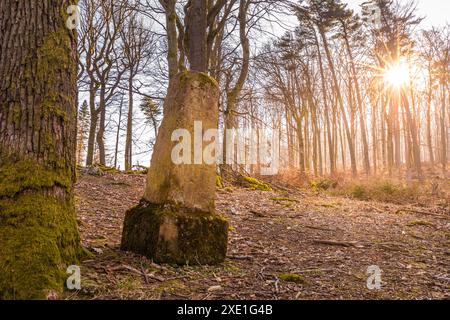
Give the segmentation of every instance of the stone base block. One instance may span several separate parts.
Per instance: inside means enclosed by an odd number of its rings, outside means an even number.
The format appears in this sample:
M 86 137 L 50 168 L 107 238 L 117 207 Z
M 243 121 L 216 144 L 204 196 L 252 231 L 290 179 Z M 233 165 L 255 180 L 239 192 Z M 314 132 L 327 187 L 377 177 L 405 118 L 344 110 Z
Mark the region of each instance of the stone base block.
M 170 206 L 155 205 L 143 201 L 140 205 L 129 210 L 126 214 L 123 231 L 121 249 L 143 255 L 158 263 L 165 263 L 181 265 L 214 265 L 222 262 L 226 259 L 229 222 L 220 216 L 215 214 L 200 212 L 182 208 L 174 208 Z

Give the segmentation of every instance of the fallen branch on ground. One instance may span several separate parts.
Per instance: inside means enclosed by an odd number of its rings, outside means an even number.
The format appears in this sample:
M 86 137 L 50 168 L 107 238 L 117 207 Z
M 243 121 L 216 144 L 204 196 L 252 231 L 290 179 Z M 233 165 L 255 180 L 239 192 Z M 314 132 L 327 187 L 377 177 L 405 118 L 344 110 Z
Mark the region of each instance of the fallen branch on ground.
M 334 246 L 351 247 L 360 248 L 364 248 L 364 245 L 362 245 L 357 242 L 338 241 L 330 240 L 314 240 L 313 242 L 316 244 L 329 245 Z

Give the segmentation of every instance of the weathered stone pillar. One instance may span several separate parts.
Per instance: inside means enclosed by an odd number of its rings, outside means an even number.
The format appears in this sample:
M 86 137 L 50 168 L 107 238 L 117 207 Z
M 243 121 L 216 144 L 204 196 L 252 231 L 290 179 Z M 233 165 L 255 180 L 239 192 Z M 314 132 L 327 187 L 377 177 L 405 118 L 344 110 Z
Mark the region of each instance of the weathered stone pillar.
M 194 142 L 194 122 L 202 121 L 203 132 L 209 129 L 218 129 L 218 112 L 219 90 L 216 81 L 207 75 L 199 72 L 187 71 L 175 76 L 171 81 L 164 107 L 164 118 L 156 142 L 147 181 L 147 185 L 143 200 L 138 206 L 128 211 L 126 215 L 122 239 L 122 249 L 142 254 L 160 263 L 191 264 L 214 264 L 222 262 L 226 257 L 228 234 L 228 221 L 215 213 L 215 195 L 216 165 L 194 164 L 194 147 L 192 143 L 191 152 L 192 164 L 175 164 L 172 158 L 172 151 L 179 142 L 172 142 L 172 134 L 175 130 L 184 129 L 188 131 Z

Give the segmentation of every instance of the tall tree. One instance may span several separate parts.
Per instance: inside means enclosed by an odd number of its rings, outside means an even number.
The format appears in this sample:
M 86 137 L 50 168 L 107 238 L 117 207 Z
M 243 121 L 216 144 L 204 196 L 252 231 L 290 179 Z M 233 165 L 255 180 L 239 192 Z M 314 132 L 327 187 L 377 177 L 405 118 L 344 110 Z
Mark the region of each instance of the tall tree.
M 5 0 L 0 2 L 0 191 L 0 299 L 45 298 L 63 288 L 63 278 L 66 266 L 76 263 L 77 255 L 81 252 L 73 198 L 73 184 L 75 177 L 75 156 L 77 105 L 77 61 L 75 33 L 65 28 L 68 17 L 64 14 L 73 1 L 63 0 L 24 1 Z
M 126 24 L 122 31 L 121 37 L 123 45 L 123 61 L 128 74 L 127 84 L 128 88 L 128 107 L 127 126 L 125 152 L 125 171 L 131 170 L 133 164 L 132 161 L 133 126 L 134 104 L 134 83 L 138 75 L 147 67 L 152 51 L 152 34 L 146 29 L 143 21 L 138 16 L 136 11 L 126 20 Z
M 127 212 L 125 219 L 122 240 L 122 249 L 144 254 L 158 262 L 166 262 L 180 264 L 215 264 L 223 261 L 226 257 L 228 230 L 228 223 L 215 213 L 215 191 L 216 169 L 215 159 L 209 162 L 203 158 L 203 132 L 218 128 L 218 117 L 219 88 L 216 81 L 207 74 L 208 68 L 207 46 L 208 18 L 212 13 L 213 20 L 219 12 L 213 13 L 217 4 L 221 10 L 226 1 L 218 1 L 209 7 L 206 0 L 188 1 L 185 7 L 186 13 L 186 24 L 180 33 L 185 35 L 185 47 L 189 70 L 174 74 L 176 70 L 169 70 L 171 76 L 167 95 L 164 106 L 164 116 L 155 145 L 147 180 L 147 186 L 141 204 Z M 184 147 L 177 156 L 173 139 L 174 135 L 179 134 L 180 130 L 186 134 L 181 137 Z M 174 45 L 175 33 L 167 33 L 168 45 Z M 166 11 L 167 26 L 179 19 L 175 16 L 169 16 Z M 168 9 L 169 1 L 161 1 L 164 9 L 173 12 L 173 7 Z M 195 151 L 191 152 L 192 148 L 190 137 L 195 137 Z M 173 52 L 173 48 L 169 48 L 169 52 Z M 200 130 L 196 127 L 201 123 Z M 169 63 L 169 68 L 174 67 Z
M 308 0 L 306 3 L 297 7 L 297 13 L 300 18 L 304 18 L 314 23 L 321 38 L 331 75 L 333 86 L 333 93 L 336 97 L 339 108 L 342 118 L 349 148 L 352 172 L 353 176 L 357 176 L 357 169 L 356 152 L 350 129 L 349 124 L 345 110 L 344 99 L 339 83 L 336 69 L 329 43 L 327 33 L 336 26 L 338 19 L 349 16 L 352 14 L 340 0 L 327 0 L 323 1 L 319 0 Z
M 111 101 L 118 92 L 119 86 L 126 69 L 121 61 L 120 42 L 121 34 L 128 16 L 132 11 L 127 0 L 80 0 L 82 24 L 80 30 L 79 52 L 80 56 L 80 66 L 82 70 L 80 74 L 80 86 L 87 87 L 89 92 L 89 104 L 91 117 L 86 164 L 88 166 L 93 165 L 95 144 L 97 141 L 99 163 L 106 165 L 106 150 L 104 140 L 106 125 L 107 108 Z
M 359 80 L 355 62 L 354 55 L 350 42 L 351 35 L 361 31 L 359 19 L 352 14 L 343 14 L 338 19 L 341 25 L 341 36 L 344 42 L 351 69 L 351 84 L 353 84 L 355 93 L 359 116 L 362 142 L 363 146 L 363 159 L 365 174 L 370 176 L 370 165 L 369 148 L 366 127 L 366 117 L 360 85 L 360 78 Z
M 162 113 L 159 105 L 154 102 L 150 97 L 144 97 L 144 98 L 140 106 L 141 112 L 144 114 L 145 118 L 146 124 L 151 126 L 153 128 L 154 132 L 154 136 L 156 140 L 156 138 L 158 134 L 158 128 L 160 120 L 161 119 L 159 119 Z
M 77 132 L 77 165 L 82 165 L 83 157 L 85 150 L 85 142 L 88 137 L 89 129 L 89 120 L 90 116 L 89 111 L 89 107 L 87 101 L 85 100 L 82 105 L 78 113 Z

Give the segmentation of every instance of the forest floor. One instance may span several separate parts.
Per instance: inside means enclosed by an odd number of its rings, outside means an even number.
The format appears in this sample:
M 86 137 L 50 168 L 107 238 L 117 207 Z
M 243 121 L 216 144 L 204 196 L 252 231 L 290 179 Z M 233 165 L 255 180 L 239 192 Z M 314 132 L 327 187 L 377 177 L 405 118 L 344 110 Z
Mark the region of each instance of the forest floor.
M 157 265 L 146 258 L 119 250 L 123 220 L 126 210 L 138 203 L 142 195 L 146 176 L 115 174 L 102 177 L 81 175 L 76 186 L 76 202 L 83 245 L 94 254 L 81 265 L 82 291 L 67 292 L 66 299 L 303 299 L 450 299 L 450 210 L 448 206 L 438 206 L 432 201 L 405 205 L 351 200 L 344 197 L 335 197 L 312 191 L 299 190 L 275 192 L 266 192 L 235 188 L 219 190 L 217 196 L 217 209 L 231 221 L 228 258 L 222 265 L 209 267 Z M 368 266 L 377 266 L 382 270 L 380 290 L 367 288 Z

